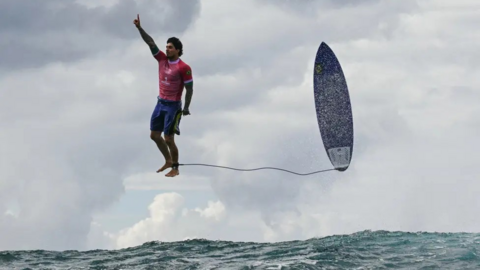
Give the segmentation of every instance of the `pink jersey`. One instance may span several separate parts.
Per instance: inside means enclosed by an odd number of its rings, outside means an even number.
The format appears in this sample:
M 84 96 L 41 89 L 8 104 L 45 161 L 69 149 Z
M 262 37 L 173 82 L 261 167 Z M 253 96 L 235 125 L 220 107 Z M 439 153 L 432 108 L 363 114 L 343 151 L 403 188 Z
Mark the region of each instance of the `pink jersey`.
M 158 62 L 159 66 L 159 97 L 163 99 L 175 101 L 181 101 L 184 85 L 193 82 L 192 72 L 190 66 L 188 65 L 180 59 L 178 59 L 175 61 L 170 61 L 162 51 L 158 50 L 158 52 L 153 55 Z

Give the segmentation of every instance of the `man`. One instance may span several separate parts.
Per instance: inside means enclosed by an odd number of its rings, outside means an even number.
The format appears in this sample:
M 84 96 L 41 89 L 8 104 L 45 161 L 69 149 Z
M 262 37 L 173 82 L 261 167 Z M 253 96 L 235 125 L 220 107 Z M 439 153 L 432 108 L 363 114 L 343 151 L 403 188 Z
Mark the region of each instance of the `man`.
M 139 14 L 133 22 L 138 29 L 143 39 L 149 46 L 153 56 L 158 61 L 159 69 L 159 95 L 157 99 L 157 103 L 152 114 L 150 126 L 151 133 L 150 137 L 155 143 L 165 158 L 165 163 L 157 172 L 162 172 L 168 168 L 172 169 L 164 176 L 173 177 L 179 174 L 178 162 L 179 158 L 178 149 L 173 138 L 175 134 L 180 135 L 179 125 L 182 114 L 185 116 L 190 114 L 189 107 L 193 93 L 193 80 L 191 68 L 179 58 L 183 53 L 183 46 L 180 40 L 176 37 L 172 37 L 167 40 L 165 54 L 157 47 L 154 41 L 141 27 Z M 185 105 L 182 111 L 182 94 L 184 86 L 186 90 Z M 161 137 L 163 131 L 165 139 Z

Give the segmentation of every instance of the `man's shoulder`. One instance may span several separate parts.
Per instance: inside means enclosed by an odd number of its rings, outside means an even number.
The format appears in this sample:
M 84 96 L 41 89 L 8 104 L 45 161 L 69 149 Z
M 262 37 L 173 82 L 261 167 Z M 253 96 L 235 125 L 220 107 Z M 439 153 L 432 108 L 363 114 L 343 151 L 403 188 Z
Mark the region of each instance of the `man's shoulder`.
M 191 67 L 180 59 L 179 64 L 179 71 L 185 84 L 191 85 L 191 84 L 193 80 Z
M 190 65 L 189 65 L 184 61 L 181 59 L 179 59 L 179 63 L 178 63 L 180 68 L 183 69 L 191 69 Z

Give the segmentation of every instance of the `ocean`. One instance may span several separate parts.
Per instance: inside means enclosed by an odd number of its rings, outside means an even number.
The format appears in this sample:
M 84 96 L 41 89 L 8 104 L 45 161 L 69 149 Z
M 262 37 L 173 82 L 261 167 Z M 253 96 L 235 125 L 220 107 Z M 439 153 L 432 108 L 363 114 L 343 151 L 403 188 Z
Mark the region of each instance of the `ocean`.
M 214 241 L 199 239 L 175 242 L 148 242 L 138 246 L 119 250 L 61 251 L 63 252 L 40 250 L 5 251 L 0 252 L 0 269 L 95 269 L 99 270 L 116 269 L 264 269 L 480 269 L 480 262 L 477 250 L 480 248 L 480 234 L 468 233 L 395 232 L 385 231 L 362 231 L 353 234 L 332 236 L 299 241 L 292 241 L 273 243 Z

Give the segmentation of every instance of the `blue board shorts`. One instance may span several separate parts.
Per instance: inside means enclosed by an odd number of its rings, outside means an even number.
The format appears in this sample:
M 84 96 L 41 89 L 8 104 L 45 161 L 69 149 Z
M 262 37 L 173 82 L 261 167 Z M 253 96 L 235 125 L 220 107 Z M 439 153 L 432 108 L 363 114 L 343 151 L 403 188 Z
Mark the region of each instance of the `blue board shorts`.
M 181 101 L 175 101 L 165 100 L 158 97 L 157 103 L 151 117 L 150 126 L 150 131 L 163 131 L 165 135 L 170 135 L 174 133 L 180 136 L 180 131 L 179 126 L 182 114 L 182 105 Z

